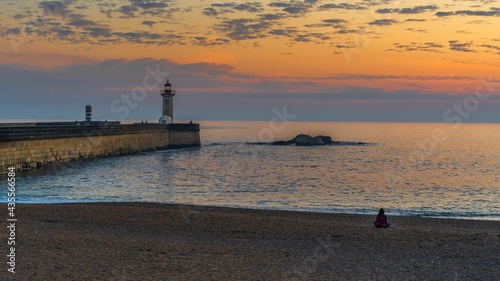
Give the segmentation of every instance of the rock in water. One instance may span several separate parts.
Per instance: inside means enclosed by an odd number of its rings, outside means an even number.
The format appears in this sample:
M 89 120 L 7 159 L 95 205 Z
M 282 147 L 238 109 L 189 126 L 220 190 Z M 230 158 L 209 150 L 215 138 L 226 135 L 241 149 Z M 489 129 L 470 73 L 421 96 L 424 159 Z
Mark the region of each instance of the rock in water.
M 291 140 L 287 141 L 279 141 L 273 142 L 273 145 L 289 145 L 294 144 L 297 146 L 314 146 L 325 145 L 329 145 L 333 144 L 333 142 L 331 138 L 332 137 L 319 135 L 314 137 L 311 136 L 306 134 L 299 134 Z
M 312 136 L 310 136 L 306 138 L 303 137 L 299 139 L 295 142 L 296 146 L 309 146 L 328 145 L 333 144 L 331 137 L 318 135 L 320 136 L 310 137 Z
M 292 144 L 286 141 L 276 141 L 271 144 L 276 145 L 289 145 Z

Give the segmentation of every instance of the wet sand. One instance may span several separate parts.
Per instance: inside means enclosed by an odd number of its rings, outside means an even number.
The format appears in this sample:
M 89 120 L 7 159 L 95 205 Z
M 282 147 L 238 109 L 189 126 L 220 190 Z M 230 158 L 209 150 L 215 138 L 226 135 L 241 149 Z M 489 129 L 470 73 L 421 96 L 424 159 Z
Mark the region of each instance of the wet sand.
M 273 211 L 142 203 L 98 203 L 92 204 L 17 205 L 16 246 L 16 275 L 8 273 L 6 263 L 0 274 L 0 280 L 500 280 L 500 222 L 408 217 L 392 217 L 387 213 L 392 226 L 388 229 L 377 229 L 373 227 L 374 216 Z M 4 218 L 2 236 L 2 251 L 6 262 L 8 232 Z M 0 204 L 7 213 L 6 204 Z

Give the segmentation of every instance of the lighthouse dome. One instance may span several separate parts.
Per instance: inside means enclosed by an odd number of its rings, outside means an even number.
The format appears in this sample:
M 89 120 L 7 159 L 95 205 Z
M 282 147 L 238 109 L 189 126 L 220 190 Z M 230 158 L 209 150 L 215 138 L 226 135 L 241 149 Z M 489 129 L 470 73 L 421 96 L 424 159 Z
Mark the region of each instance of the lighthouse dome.
M 159 123 L 162 124 L 172 124 L 173 122 L 172 118 L 170 116 L 164 115 L 163 116 L 159 118 Z

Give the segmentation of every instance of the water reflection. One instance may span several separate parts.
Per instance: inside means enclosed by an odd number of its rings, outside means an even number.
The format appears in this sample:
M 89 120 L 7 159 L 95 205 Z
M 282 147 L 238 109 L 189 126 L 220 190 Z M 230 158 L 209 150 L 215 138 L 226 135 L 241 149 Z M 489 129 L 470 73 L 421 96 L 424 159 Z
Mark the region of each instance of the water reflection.
M 455 131 L 449 124 L 325 123 L 291 123 L 285 130 L 274 135 L 274 140 L 287 140 L 300 133 L 331 135 L 336 140 L 375 143 L 367 146 L 296 147 L 288 146 L 252 145 L 248 143 L 259 141 L 259 132 L 269 124 L 265 122 L 206 122 L 202 131 L 203 144 L 201 148 L 149 152 L 132 155 L 50 165 L 38 170 L 20 173 L 18 199 L 24 202 L 48 203 L 53 202 L 124 201 L 171 202 L 211 205 L 244 206 L 263 208 L 302 209 L 329 212 L 346 212 L 371 213 L 381 206 L 395 213 L 410 215 L 459 216 L 500 219 L 499 212 L 500 126 L 483 124 L 462 125 L 461 129 Z M 431 144 L 432 131 L 439 127 L 447 132 L 447 141 Z

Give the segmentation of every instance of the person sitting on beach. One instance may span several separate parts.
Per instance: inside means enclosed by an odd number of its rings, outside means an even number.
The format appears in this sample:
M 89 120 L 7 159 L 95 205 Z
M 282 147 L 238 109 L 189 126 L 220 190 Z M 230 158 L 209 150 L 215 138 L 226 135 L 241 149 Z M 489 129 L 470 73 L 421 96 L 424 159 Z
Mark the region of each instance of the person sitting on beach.
M 376 221 L 374 221 L 375 226 L 378 228 L 387 228 L 391 225 L 387 222 L 387 217 L 383 208 L 380 208 L 377 216 Z

